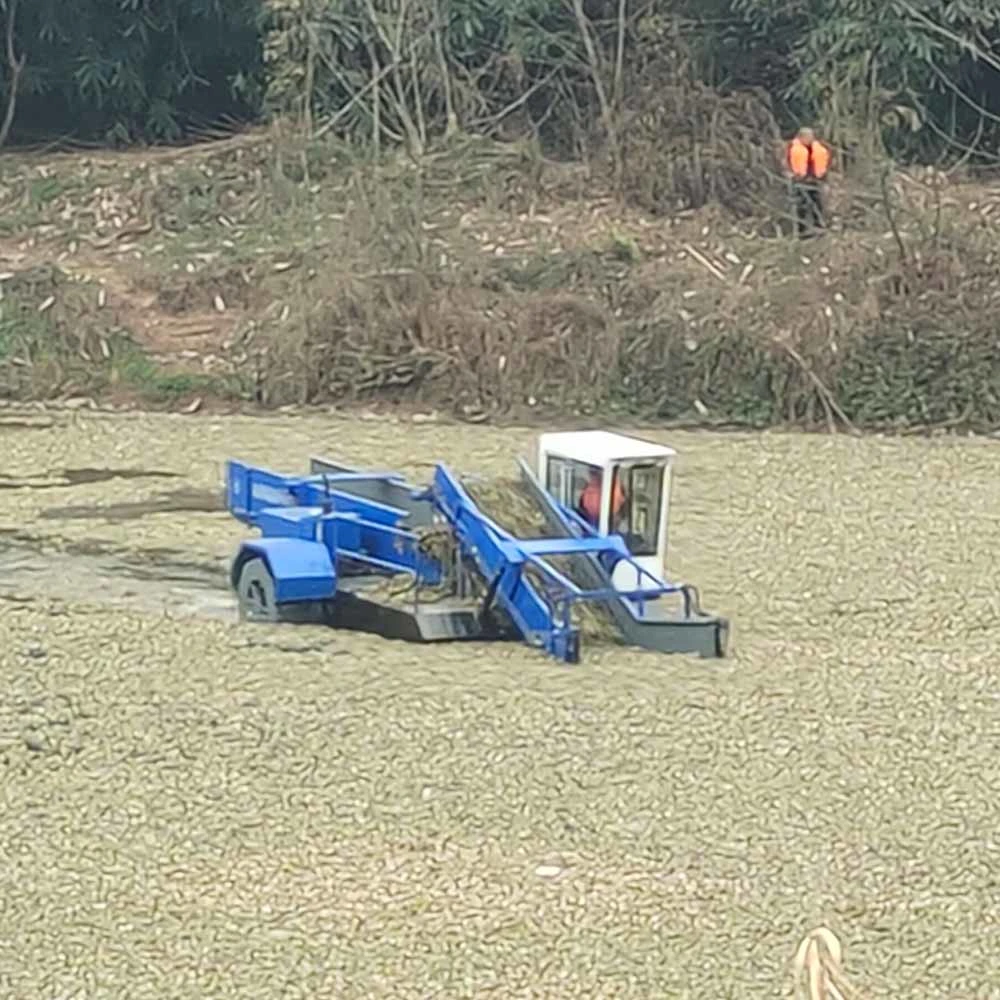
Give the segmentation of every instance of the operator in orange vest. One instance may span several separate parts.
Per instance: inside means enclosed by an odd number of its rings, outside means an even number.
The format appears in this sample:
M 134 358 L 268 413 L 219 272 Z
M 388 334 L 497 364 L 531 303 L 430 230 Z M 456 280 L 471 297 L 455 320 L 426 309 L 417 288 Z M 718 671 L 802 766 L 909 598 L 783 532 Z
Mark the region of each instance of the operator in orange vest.
M 592 469 L 589 479 L 580 496 L 578 509 L 582 516 L 595 528 L 599 527 L 600 518 L 602 483 L 602 472 L 598 469 Z M 625 504 L 625 496 L 617 474 L 613 478 L 612 495 L 611 530 L 613 531 L 616 523 L 620 517 Z
M 817 139 L 812 128 L 802 128 L 786 146 L 785 163 L 786 172 L 792 183 L 795 197 L 798 234 L 803 237 L 825 227 L 825 218 L 822 197 L 822 188 L 829 171 L 832 157 L 829 147 Z

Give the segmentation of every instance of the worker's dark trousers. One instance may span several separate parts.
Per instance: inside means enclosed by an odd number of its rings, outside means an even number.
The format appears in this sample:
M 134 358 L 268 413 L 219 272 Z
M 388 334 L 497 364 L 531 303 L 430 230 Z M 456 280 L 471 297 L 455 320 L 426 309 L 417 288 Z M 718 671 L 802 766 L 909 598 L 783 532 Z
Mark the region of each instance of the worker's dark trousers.
M 825 227 L 825 218 L 823 209 L 821 189 L 817 183 L 796 183 L 794 189 L 797 220 L 797 232 L 800 237 L 805 237 L 814 234 Z

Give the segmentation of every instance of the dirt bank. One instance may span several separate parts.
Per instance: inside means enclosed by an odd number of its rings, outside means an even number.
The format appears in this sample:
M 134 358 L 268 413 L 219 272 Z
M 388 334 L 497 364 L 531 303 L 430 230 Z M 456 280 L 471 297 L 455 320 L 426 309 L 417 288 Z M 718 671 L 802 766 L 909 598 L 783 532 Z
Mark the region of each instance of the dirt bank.
M 995 428 L 1000 421 L 996 389 L 1000 376 L 993 324 L 998 291 L 992 229 L 999 191 L 988 185 L 934 172 L 907 173 L 882 163 L 835 180 L 829 194 L 834 226 L 824 237 L 804 244 L 789 237 L 780 182 L 760 166 L 767 199 L 739 210 L 659 211 L 616 200 L 581 165 L 548 163 L 529 147 L 460 139 L 420 163 L 360 164 L 337 145 L 281 146 L 265 135 L 253 134 L 186 152 L 5 158 L 0 169 L 0 285 L 0 396 L 127 398 L 178 410 L 215 396 L 272 406 L 307 402 L 417 405 L 476 420 L 535 412 L 564 415 L 596 412 L 721 424 L 917 429 L 932 427 Z
M 295 982 L 313 998 L 458 996 L 780 996 L 799 937 L 818 922 L 830 922 L 847 943 L 847 970 L 874 993 L 902 997 L 987 996 L 998 908 L 990 853 L 999 821 L 993 736 L 1000 726 L 993 671 L 999 637 L 992 558 L 1000 540 L 993 504 L 1000 454 L 989 442 L 820 439 L 795 435 L 671 436 L 681 455 L 673 536 L 675 571 L 702 585 L 706 603 L 734 618 L 734 659 L 710 664 L 595 647 L 570 671 L 517 646 L 419 648 L 315 630 L 242 627 L 168 599 L 179 562 L 219 574 L 241 531 L 207 503 L 228 455 L 288 468 L 314 452 L 427 476 L 426 462 L 445 458 L 460 472 L 506 473 L 530 432 L 315 419 L 65 415 L 42 427 L 0 426 L 0 559 L 11 558 L 15 532 L 22 562 L 43 548 L 63 559 L 64 583 L 36 586 L 26 572 L 0 578 L 0 765 L 4 787 L 0 983 L 9 997 L 126 991 L 131 997 L 273 997 Z M 149 593 L 81 592 L 73 579 L 81 546 L 169 575 L 158 610 Z

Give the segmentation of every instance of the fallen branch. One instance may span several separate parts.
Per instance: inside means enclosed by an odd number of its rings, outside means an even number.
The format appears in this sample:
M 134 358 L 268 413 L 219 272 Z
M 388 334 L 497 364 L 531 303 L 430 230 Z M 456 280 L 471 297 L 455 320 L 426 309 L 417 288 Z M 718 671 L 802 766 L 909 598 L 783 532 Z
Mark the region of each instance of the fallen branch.
M 784 340 L 778 340 L 780 345 L 796 363 L 815 387 L 826 413 L 829 432 L 833 434 L 837 432 L 834 416 L 840 419 L 846 429 L 851 433 L 856 435 L 858 431 L 839 405 L 831 391 L 815 373 L 799 352 Z
M 899 251 L 901 268 L 906 278 L 904 278 L 905 286 L 904 290 L 909 294 L 910 288 L 910 283 L 908 279 L 910 272 L 910 257 L 907 251 L 892 204 L 889 184 L 891 169 L 888 167 L 882 171 L 880 178 L 881 202 L 894 240 Z
M 727 282 L 727 278 L 721 270 L 699 251 L 687 242 L 684 247 L 687 252 L 708 271 L 719 280 L 723 282 Z
M 106 237 L 95 239 L 85 236 L 79 237 L 95 249 L 105 249 L 129 237 L 145 235 L 151 232 L 154 227 L 152 222 L 144 221 L 138 221 L 131 225 L 127 225 Z

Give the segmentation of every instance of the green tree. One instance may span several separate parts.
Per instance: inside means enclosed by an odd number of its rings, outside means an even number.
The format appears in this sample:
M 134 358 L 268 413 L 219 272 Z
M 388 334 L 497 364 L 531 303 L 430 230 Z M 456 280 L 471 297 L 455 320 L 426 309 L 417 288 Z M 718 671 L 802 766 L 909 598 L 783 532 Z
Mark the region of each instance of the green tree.
M 982 113 L 1000 99 L 1000 61 L 990 64 L 1000 53 L 1000 5 L 986 0 L 812 0 L 808 3 L 793 3 L 788 0 L 732 0 L 732 10 L 743 18 L 750 49 L 772 53 L 776 62 L 793 73 L 783 89 L 793 108 L 803 117 L 815 117 L 846 146 L 855 145 L 874 134 L 898 152 L 927 152 L 929 145 L 961 144 L 983 125 Z
M 49 134 L 62 131 L 119 141 L 178 138 L 192 124 L 254 109 L 259 98 L 260 74 L 259 0 L 72 0 L 23 0 L 16 9 L 12 35 L 16 52 L 25 61 L 22 75 L 15 80 L 9 70 L 5 82 L 8 95 L 13 82 L 18 87 L 18 114 L 14 118 L 14 132 L 29 136 L 38 129 Z M 6 14 L 10 14 L 12 0 L 4 0 Z

